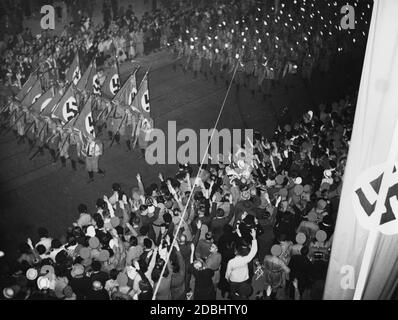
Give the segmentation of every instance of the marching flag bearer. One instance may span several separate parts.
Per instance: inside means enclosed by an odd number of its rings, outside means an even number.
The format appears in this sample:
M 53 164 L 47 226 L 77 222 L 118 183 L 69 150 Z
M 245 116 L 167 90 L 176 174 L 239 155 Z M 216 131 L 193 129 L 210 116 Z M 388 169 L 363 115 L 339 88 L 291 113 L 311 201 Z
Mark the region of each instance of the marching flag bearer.
M 94 181 L 94 173 L 97 173 L 102 175 L 103 177 L 105 174 L 105 172 L 99 168 L 99 157 L 102 156 L 103 152 L 103 146 L 102 141 L 91 136 L 89 136 L 88 139 L 87 144 L 84 150 L 84 154 L 86 158 L 86 169 L 88 173 L 89 178 L 88 183 L 90 183 Z

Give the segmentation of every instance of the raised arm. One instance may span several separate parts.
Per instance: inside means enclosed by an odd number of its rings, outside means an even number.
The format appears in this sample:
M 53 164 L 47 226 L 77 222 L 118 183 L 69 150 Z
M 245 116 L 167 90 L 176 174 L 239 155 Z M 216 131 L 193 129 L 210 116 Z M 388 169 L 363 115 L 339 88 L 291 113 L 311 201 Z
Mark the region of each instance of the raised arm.
M 141 194 L 145 195 L 145 191 L 144 186 L 142 182 L 142 180 L 140 174 L 138 173 L 136 177 L 137 179 L 139 189 L 141 193 Z

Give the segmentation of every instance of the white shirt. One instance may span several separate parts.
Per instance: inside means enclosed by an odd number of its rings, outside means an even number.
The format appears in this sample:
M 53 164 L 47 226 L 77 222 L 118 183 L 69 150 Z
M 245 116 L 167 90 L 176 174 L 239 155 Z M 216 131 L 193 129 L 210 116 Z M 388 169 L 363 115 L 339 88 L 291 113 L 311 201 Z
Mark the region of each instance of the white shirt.
M 237 256 L 229 261 L 227 267 L 225 278 L 232 282 L 236 282 L 240 283 L 245 281 L 249 279 L 248 263 L 253 259 L 257 252 L 258 247 L 257 246 L 257 240 L 252 240 L 252 244 L 250 252 L 247 256 Z

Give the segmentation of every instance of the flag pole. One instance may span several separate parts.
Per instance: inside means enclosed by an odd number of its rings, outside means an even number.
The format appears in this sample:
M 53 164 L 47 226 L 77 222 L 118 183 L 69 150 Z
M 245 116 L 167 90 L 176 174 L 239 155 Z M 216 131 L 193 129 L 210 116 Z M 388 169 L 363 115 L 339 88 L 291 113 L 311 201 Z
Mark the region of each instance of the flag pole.
M 124 115 L 120 124 L 117 131 L 116 132 L 113 136 L 113 138 L 111 142 L 110 147 L 111 148 L 113 144 L 117 134 L 118 134 L 121 128 L 121 126 L 122 126 L 127 115 L 125 112 L 125 115 Z

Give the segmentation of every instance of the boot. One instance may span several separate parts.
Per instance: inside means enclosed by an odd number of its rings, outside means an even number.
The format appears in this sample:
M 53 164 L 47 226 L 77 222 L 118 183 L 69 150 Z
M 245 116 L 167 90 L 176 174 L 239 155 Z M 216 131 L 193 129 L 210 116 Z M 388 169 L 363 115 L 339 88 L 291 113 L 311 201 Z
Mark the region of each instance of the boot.
M 94 182 L 94 175 L 92 171 L 89 171 L 88 173 L 89 179 L 87 183 L 91 183 Z
M 198 76 L 198 72 L 196 71 L 194 71 L 194 78 L 195 80 Z
M 24 136 L 20 136 L 18 139 L 17 143 L 18 145 L 26 143 L 25 142 L 25 137 Z
M 118 145 L 120 145 L 120 135 L 118 132 L 115 136 L 115 140 Z
M 76 162 L 75 160 L 71 160 L 71 165 L 73 170 L 76 171 L 77 171 Z
M 56 150 L 50 149 L 49 150 L 50 154 L 52 158 L 53 162 L 56 162 L 55 151 Z
M 60 157 L 62 165 L 62 167 L 66 167 L 66 161 L 65 157 Z
M 43 147 L 39 147 L 39 152 L 42 157 L 44 154 L 44 152 Z
M 256 97 L 255 96 L 255 91 L 253 90 L 251 90 L 252 98 Z
M 140 158 L 140 160 L 145 158 L 145 149 L 140 149 L 140 153 L 141 153 L 138 158 L 139 160 Z
M 214 84 L 217 84 L 217 77 L 215 76 L 213 76 Z
M 102 175 L 100 176 L 105 176 L 105 171 L 99 168 L 98 170 L 98 174 Z
M 131 141 L 130 140 L 126 140 L 126 144 L 129 152 L 130 150 L 131 152 Z
M 112 131 L 108 131 L 108 135 L 110 141 L 111 140 L 113 139 L 113 135 Z

